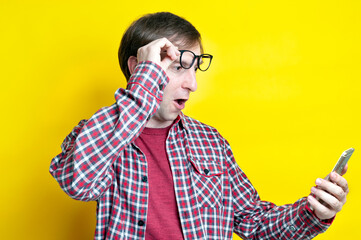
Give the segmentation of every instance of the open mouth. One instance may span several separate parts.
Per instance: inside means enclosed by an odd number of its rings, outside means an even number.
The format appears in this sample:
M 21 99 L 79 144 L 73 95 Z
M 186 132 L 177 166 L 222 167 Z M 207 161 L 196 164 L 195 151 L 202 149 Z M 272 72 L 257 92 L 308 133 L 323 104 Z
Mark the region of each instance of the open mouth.
M 186 101 L 186 99 L 176 99 L 176 101 L 179 105 L 183 105 Z
M 185 104 L 187 100 L 188 99 L 176 99 L 174 100 L 176 104 L 178 109 L 182 110 L 185 106 Z

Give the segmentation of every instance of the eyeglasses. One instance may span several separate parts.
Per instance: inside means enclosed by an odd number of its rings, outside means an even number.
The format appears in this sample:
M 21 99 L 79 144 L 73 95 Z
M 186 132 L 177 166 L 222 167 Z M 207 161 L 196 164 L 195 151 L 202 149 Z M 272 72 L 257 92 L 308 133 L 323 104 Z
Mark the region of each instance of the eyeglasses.
M 197 55 L 191 51 L 187 50 L 179 50 L 180 54 L 180 64 L 182 68 L 187 69 L 191 68 L 196 60 L 197 60 L 196 65 L 197 63 L 197 68 L 202 71 L 206 71 L 210 66 L 213 56 L 209 54 L 205 54 Z

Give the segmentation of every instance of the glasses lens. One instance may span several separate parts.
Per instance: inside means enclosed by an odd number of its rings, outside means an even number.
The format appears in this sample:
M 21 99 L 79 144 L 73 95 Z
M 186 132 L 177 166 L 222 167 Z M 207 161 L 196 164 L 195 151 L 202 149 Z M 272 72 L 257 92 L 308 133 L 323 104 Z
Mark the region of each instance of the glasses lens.
M 207 54 L 203 54 L 200 59 L 199 65 L 199 69 L 202 71 L 206 71 L 209 67 L 211 63 L 212 57 L 211 55 Z
M 187 69 L 191 68 L 194 62 L 195 55 L 190 51 L 183 51 L 181 54 L 180 58 L 181 64 L 181 66 L 185 69 Z

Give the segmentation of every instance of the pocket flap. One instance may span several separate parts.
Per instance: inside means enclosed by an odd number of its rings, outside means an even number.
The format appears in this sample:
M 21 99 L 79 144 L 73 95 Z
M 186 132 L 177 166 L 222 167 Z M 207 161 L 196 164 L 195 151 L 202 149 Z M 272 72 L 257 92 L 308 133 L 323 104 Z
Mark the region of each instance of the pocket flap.
M 192 158 L 190 158 L 190 161 L 197 172 L 202 175 L 207 177 L 211 177 L 216 175 L 220 175 L 224 173 L 222 168 L 221 165 L 214 161 L 198 161 Z

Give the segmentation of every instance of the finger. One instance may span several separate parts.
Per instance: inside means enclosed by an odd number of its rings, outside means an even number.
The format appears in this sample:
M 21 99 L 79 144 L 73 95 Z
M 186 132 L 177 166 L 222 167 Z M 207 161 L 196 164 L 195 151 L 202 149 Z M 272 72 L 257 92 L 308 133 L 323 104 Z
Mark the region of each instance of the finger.
M 180 52 L 176 49 L 167 49 L 167 52 L 166 52 L 162 54 L 161 63 L 160 63 L 163 68 L 164 69 L 166 70 L 172 63 L 178 59 L 179 59 L 179 56 Z
M 149 46 L 151 47 L 159 50 L 158 54 L 160 58 L 160 62 L 156 62 L 161 65 L 164 70 L 168 68 L 170 64 L 178 58 L 180 54 L 177 47 L 172 44 L 167 38 L 163 38 L 156 40 Z
M 173 55 L 174 53 L 173 57 L 174 55 L 173 60 L 179 59 L 178 58 L 180 55 L 180 50 L 179 52 L 178 47 L 175 46 L 173 49 Z
M 156 49 L 158 48 L 151 45 L 147 45 L 138 49 L 137 56 L 137 58 L 139 62 L 144 61 L 151 61 L 157 63 L 161 62 L 160 61 L 160 49 Z
M 347 195 L 343 188 L 329 181 L 324 180 L 319 178 L 316 181 L 317 188 L 314 189 L 322 190 L 328 194 L 331 195 L 343 203 L 347 202 L 346 201 L 346 195 Z M 325 202 L 329 203 L 326 201 L 325 201 Z M 331 175 L 333 175 L 332 173 Z
M 348 184 L 347 180 L 343 177 L 335 172 L 331 172 L 333 173 L 330 173 L 330 180 L 334 183 L 335 183 L 342 188 L 345 193 L 348 194 L 349 191 Z
M 328 208 L 322 204 L 314 197 L 310 195 L 307 198 L 307 200 L 317 217 L 321 219 L 329 219 L 333 217 L 336 213 L 335 211 Z
M 161 62 L 161 55 L 165 53 L 165 58 L 168 54 L 168 49 L 174 48 L 174 46 L 169 40 L 165 38 L 161 38 L 153 41 L 138 49 L 137 57 L 139 61 L 144 61 L 149 60 L 147 61 L 152 61 L 158 64 Z M 171 51 L 171 49 L 170 52 L 172 55 Z
M 169 51 L 165 51 L 161 53 L 161 60 L 160 65 L 162 65 L 162 67 L 166 70 L 172 62 L 174 62 L 177 58 L 173 55 L 168 52 Z
M 178 58 L 177 53 L 176 55 L 175 50 L 171 49 L 166 49 L 161 52 L 161 61 L 162 61 L 166 60 L 167 62 L 169 60 L 173 62 L 174 61 Z
M 339 199 L 327 192 L 321 189 L 315 188 L 317 187 L 312 187 L 311 190 L 312 194 L 314 194 L 317 200 L 317 197 L 319 202 L 319 203 L 330 209 L 335 210 L 333 211 L 338 212 L 342 210 L 343 204 Z
M 174 61 L 179 57 L 180 53 L 178 50 L 178 48 L 172 44 L 173 45 L 167 45 L 162 48 L 162 58 L 163 56 L 162 60 L 165 58 L 163 57 L 168 57 L 173 61 Z
M 348 164 L 347 163 L 341 173 L 341 175 L 343 175 L 347 172 L 348 168 Z

